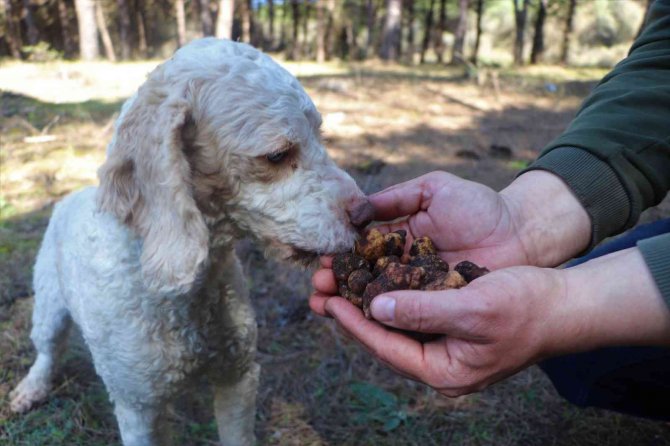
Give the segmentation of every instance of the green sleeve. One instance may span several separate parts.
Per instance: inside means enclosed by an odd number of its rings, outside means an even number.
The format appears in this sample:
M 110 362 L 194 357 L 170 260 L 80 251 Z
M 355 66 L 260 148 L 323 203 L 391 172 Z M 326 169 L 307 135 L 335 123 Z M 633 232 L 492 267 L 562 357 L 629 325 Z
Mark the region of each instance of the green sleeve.
M 669 233 L 639 241 L 637 245 L 644 258 L 657 286 L 666 302 L 670 305 L 670 233 Z
M 575 118 L 564 133 L 549 144 L 528 170 L 541 169 L 550 171 L 560 176 L 572 189 L 590 215 L 593 229 L 590 248 L 607 237 L 621 232 L 635 224 L 643 210 L 660 202 L 670 188 L 670 0 L 658 0 L 652 5 L 645 30 L 633 45 L 627 58 L 620 62 L 596 87 L 582 105 Z

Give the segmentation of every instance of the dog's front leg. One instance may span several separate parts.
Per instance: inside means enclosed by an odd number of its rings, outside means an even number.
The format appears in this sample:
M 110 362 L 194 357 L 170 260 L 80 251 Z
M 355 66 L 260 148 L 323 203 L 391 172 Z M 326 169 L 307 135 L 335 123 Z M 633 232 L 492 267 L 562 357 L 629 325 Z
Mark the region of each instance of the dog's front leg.
M 214 387 L 215 395 L 214 408 L 221 444 L 225 446 L 251 446 L 255 444 L 254 427 L 256 408 L 256 397 L 260 373 L 260 366 L 253 361 L 248 371 L 237 381 L 226 383 L 217 383 Z
M 144 406 L 136 406 L 117 401 L 115 404 L 115 413 L 121 434 L 122 440 L 124 446 L 163 446 L 171 444 L 167 424 L 164 420 L 164 410 L 162 407 Z

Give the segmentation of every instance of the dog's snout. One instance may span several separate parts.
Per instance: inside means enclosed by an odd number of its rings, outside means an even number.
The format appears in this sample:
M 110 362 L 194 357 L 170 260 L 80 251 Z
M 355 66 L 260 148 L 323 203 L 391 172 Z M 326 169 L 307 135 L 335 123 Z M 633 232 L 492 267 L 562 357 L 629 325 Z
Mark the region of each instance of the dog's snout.
M 351 223 L 356 227 L 364 227 L 374 219 L 374 208 L 366 197 L 356 197 L 348 203 L 346 210 Z

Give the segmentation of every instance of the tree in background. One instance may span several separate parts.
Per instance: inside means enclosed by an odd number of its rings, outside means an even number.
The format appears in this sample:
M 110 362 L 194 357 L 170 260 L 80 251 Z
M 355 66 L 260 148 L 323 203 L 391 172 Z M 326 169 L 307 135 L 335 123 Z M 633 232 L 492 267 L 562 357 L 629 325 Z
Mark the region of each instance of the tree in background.
M 129 7 L 127 0 L 116 0 L 119 26 L 119 37 L 121 53 L 121 59 L 128 60 L 131 56 L 131 19 Z
M 186 28 L 185 9 L 184 0 L 175 0 L 175 12 L 177 27 L 177 41 L 178 47 L 184 46 L 186 42 Z
M 514 65 L 523 65 L 523 52 L 525 41 L 525 29 L 526 25 L 529 0 L 512 0 L 514 5 L 515 27 L 514 57 Z
M 6 30 L 5 35 L 11 56 L 18 59 L 21 58 L 21 52 L 22 42 L 18 17 L 21 12 L 17 12 L 11 0 L 4 0 L 3 4 L 4 8 L 4 14 L 6 22 Z
M 420 62 L 421 64 L 425 63 L 425 58 L 430 42 L 431 31 L 433 26 L 434 8 L 435 0 L 430 0 L 429 7 L 426 13 L 424 24 L 424 37 L 422 43 L 420 58 Z
M 562 64 L 568 64 L 568 59 L 570 47 L 570 41 L 573 31 L 573 20 L 576 8 L 576 0 L 569 0 L 569 4 L 565 22 L 560 60 Z
M 112 62 L 116 62 L 116 58 L 114 49 L 111 37 L 109 31 L 107 27 L 106 22 L 104 15 L 102 3 L 97 2 L 99 3 L 95 3 L 95 11 L 96 25 L 100 34 L 100 36 L 103 42 L 103 46 L 105 53 L 107 59 Z
M 544 51 L 544 25 L 547 13 L 547 8 L 548 0 L 539 0 L 538 7 L 537 17 L 536 17 L 533 42 L 530 59 L 530 64 L 537 64 L 542 58 Z
M 476 0 L 476 34 L 474 47 L 472 55 L 470 60 L 474 65 L 478 65 L 478 57 L 481 39 L 482 31 L 482 20 L 484 9 L 484 0 Z
M 405 58 L 406 62 L 412 64 L 414 61 L 416 51 L 415 38 L 414 28 L 415 12 L 415 4 L 414 0 L 406 0 L 407 18 L 407 48 L 405 52 L 406 56 Z
M 451 64 L 465 61 L 464 54 L 464 46 L 467 29 L 467 17 L 469 4 L 469 0 L 459 0 L 459 17 L 457 26 L 454 35 L 454 44 L 452 50 Z
M 232 39 L 233 24 L 235 7 L 234 0 L 219 0 L 219 4 L 217 13 L 216 30 L 216 37 L 221 38 Z
M 386 14 L 382 36 L 382 43 L 380 51 L 380 58 L 387 61 L 392 60 L 398 60 L 400 54 L 401 40 L 402 6 L 402 0 L 387 0 L 386 5 Z
M 446 0 L 440 0 L 439 16 L 437 24 L 437 28 L 434 32 L 434 40 L 435 50 L 437 58 L 438 63 L 441 64 L 444 62 L 444 54 L 445 50 L 444 37 L 444 33 L 447 27 L 446 25 L 447 19 Z
M 100 50 L 98 42 L 98 32 L 96 22 L 96 9 L 94 0 L 75 0 L 75 7 L 77 16 L 79 40 L 80 58 L 88 61 L 96 59 L 100 56 Z

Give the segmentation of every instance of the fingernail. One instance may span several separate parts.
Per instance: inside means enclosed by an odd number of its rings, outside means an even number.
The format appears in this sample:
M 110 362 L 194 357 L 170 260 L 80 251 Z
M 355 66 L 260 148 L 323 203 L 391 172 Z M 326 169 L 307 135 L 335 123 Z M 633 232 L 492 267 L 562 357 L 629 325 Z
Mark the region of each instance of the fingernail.
M 373 299 L 371 306 L 371 311 L 373 318 L 381 322 L 389 322 L 393 321 L 394 317 L 396 303 L 395 299 L 385 296 L 378 296 Z

